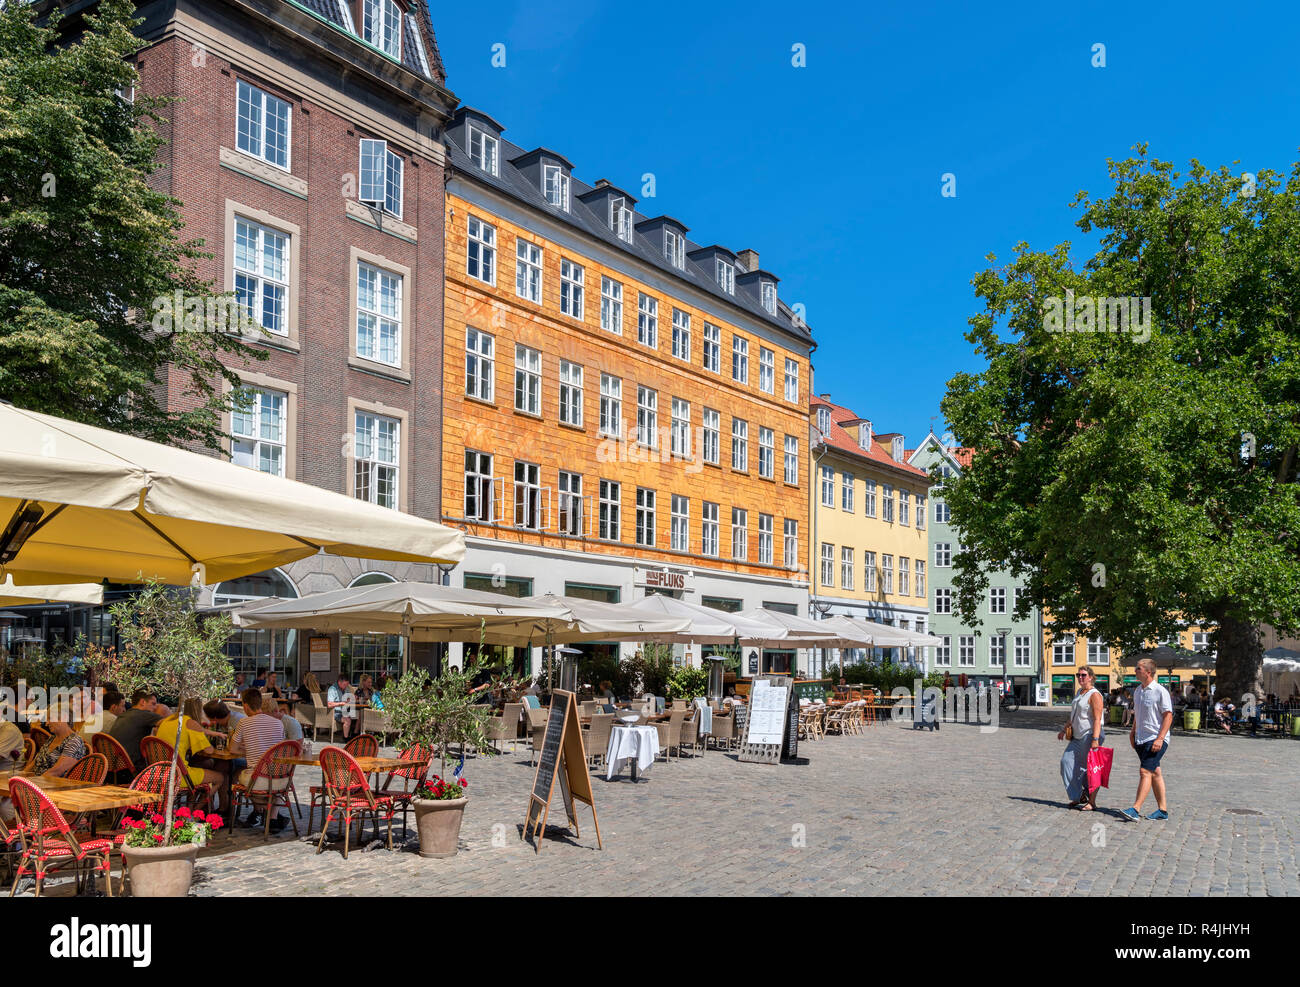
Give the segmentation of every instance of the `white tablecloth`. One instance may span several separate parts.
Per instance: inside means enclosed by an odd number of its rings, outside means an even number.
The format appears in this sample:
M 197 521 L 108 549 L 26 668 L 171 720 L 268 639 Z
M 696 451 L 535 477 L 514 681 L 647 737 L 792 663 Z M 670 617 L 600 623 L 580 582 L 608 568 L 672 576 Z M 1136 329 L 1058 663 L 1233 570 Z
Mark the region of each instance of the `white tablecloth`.
M 619 773 L 626 762 L 635 761 L 638 772 L 648 771 L 660 749 L 657 728 L 649 726 L 630 726 L 616 725 L 611 728 L 611 732 L 607 755 L 607 781 Z

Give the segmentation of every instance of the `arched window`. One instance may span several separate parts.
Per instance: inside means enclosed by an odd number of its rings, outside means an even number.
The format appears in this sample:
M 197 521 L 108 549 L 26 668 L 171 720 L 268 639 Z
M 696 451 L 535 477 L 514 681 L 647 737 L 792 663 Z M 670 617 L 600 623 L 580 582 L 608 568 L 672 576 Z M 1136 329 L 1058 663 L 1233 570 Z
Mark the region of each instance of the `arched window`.
M 237 627 L 227 643 L 226 649 L 235 672 L 244 672 L 249 685 L 260 668 L 278 672 L 278 685 L 282 688 L 289 683 L 297 681 L 297 632 L 293 630 L 258 630 Z M 213 593 L 213 605 L 218 606 L 251 602 L 269 597 L 296 599 L 300 595 L 291 580 L 278 569 L 274 569 L 217 584 Z
M 381 572 L 368 572 L 352 580 L 349 584 L 349 588 L 396 582 L 396 578 L 389 574 Z

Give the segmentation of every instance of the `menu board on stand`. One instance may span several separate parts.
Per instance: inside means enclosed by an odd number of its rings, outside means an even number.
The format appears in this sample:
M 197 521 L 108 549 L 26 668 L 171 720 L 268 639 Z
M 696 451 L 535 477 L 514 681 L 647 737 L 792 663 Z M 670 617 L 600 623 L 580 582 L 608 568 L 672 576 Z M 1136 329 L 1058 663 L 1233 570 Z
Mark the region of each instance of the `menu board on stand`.
M 549 814 L 549 804 L 555 783 L 558 778 L 568 823 L 575 835 L 580 836 L 575 811 L 575 800 L 591 806 L 599 848 L 603 849 L 594 803 L 594 798 L 578 716 L 575 693 L 557 688 L 553 693 L 533 787 L 530 793 L 525 825 L 521 834 L 522 839 L 535 838 L 535 849 L 539 854 Z
M 789 677 L 768 675 L 754 677 L 749 694 L 748 717 L 737 760 L 761 763 L 777 763 L 781 760 L 791 693 Z

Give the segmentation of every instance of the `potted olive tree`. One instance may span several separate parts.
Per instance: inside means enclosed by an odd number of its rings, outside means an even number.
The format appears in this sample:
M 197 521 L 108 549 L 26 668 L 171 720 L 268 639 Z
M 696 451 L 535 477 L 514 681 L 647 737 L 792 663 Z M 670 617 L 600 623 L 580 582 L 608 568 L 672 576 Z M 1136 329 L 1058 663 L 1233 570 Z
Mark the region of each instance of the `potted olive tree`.
M 191 590 L 170 588 L 150 580 L 140 592 L 111 606 L 110 613 L 122 645 L 118 650 L 87 649 L 86 666 L 98 673 L 101 680 L 113 681 L 127 695 L 140 688 L 177 699 L 177 740 L 185 728 L 184 707 L 186 700 L 200 700 L 227 693 L 233 686 L 233 672 L 224 648 L 233 629 L 229 615 L 219 615 L 200 621 L 195 611 Z M 196 854 L 212 830 L 222 826 L 221 817 L 214 814 L 196 820 L 186 809 L 181 826 L 174 826 L 174 806 L 180 757 L 176 743 L 163 810 L 150 816 L 148 826 L 134 827 L 121 848 L 133 895 L 139 897 L 184 895 L 189 891 Z
M 455 855 L 467 800 L 467 779 L 446 780 L 447 753 L 450 746 L 455 744 L 463 755 L 466 747 L 475 747 L 481 755 L 493 754 L 486 734 L 491 710 L 490 705 L 474 702 L 478 695 L 473 683 L 486 670 L 475 658 L 462 670 L 448 667 L 436 678 L 431 678 L 424 668 L 413 668 L 384 689 L 384 706 L 400 748 L 421 744 L 439 751 L 441 773 L 423 780 L 412 801 L 417 825 L 421 857 L 446 857 Z

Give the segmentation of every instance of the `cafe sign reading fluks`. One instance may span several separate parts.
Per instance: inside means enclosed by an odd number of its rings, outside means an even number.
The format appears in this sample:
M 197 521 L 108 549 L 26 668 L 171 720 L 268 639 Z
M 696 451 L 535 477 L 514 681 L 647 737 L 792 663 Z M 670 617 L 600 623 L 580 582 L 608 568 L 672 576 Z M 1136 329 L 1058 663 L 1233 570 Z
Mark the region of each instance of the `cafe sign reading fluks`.
M 634 577 L 634 581 L 636 585 L 644 586 L 648 589 L 653 589 L 674 592 L 685 592 L 691 589 L 691 573 L 687 570 L 675 570 L 664 568 L 654 568 L 636 567 Z

